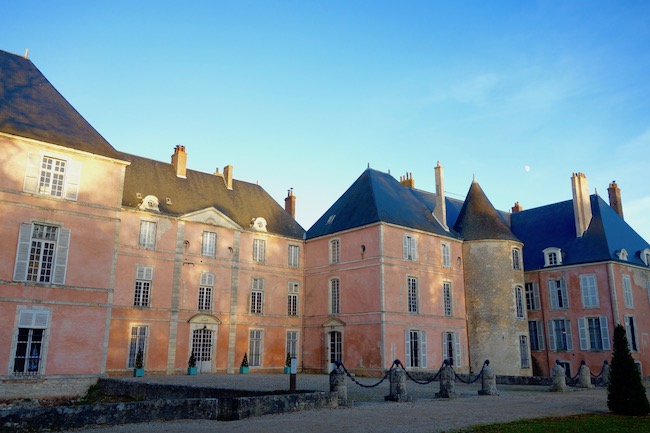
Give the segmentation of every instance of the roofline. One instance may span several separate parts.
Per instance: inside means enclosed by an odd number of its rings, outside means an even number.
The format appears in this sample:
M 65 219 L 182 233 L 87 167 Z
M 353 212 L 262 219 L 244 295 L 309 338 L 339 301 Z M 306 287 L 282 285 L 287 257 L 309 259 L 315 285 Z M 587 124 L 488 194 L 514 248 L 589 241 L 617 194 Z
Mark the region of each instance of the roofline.
M 354 227 L 339 231 L 328 234 L 306 239 L 306 243 L 307 242 L 327 237 L 337 236 L 341 234 L 365 228 L 371 227 L 375 225 L 383 225 L 410 231 L 413 232 L 435 236 L 448 239 L 455 241 L 464 242 L 463 238 L 439 234 L 432 232 L 401 225 L 396 224 L 379 220 L 379 221 L 374 222 L 359 226 Z
M 58 151 L 62 151 L 94 158 L 111 162 L 126 166 L 132 164 L 129 161 L 120 159 L 113 158 L 90 152 L 88 152 L 65 146 L 48 142 L 38 140 L 18 135 L 11 134 L 0 131 L 0 137 L 6 137 L 12 139 L 17 139 L 41 146 L 51 148 Z M 115 152 L 119 154 L 119 151 Z
M 586 262 L 576 263 L 568 265 L 560 265 L 538 268 L 539 269 L 528 270 L 528 271 L 524 269 L 524 274 L 543 271 L 564 270 L 569 270 L 575 268 L 582 268 L 586 265 L 601 265 L 616 264 L 635 268 L 640 269 L 646 271 L 650 270 L 650 267 L 640 265 L 621 260 L 610 259 L 608 260 L 604 260 L 592 262 Z

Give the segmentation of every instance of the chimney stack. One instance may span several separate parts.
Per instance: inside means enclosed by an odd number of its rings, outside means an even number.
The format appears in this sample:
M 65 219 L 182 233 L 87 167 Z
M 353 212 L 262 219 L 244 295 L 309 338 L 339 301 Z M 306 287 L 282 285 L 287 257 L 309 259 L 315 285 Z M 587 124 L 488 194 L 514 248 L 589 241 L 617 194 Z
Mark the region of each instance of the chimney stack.
M 518 201 L 517 201 L 511 209 L 512 214 L 513 213 L 516 213 L 522 211 L 523 209 L 523 208 Z
M 435 202 L 434 217 L 438 220 L 445 230 L 449 229 L 447 225 L 446 214 L 446 206 L 444 192 L 444 173 L 443 168 L 440 164 L 439 160 L 434 170 L 435 172 L 435 181 L 436 193 Z
M 609 185 L 608 191 L 610 207 L 616 211 L 622 219 L 624 217 L 623 214 L 620 189 L 616 183 L 616 181 L 612 181 Z
M 293 194 L 293 188 L 292 188 L 288 190 L 288 195 L 285 199 L 285 210 L 290 214 L 293 219 L 295 219 L 296 203 L 296 198 Z
M 181 145 L 177 145 L 174 150 L 174 153 L 171 158 L 172 164 L 174 167 L 176 174 L 176 176 L 182 178 L 186 179 L 186 172 L 187 154 L 185 150 L 185 147 Z
M 223 171 L 224 181 L 228 190 L 232 190 L 233 178 L 233 167 L 232 165 L 228 165 L 224 167 Z
M 573 173 L 571 180 L 572 184 L 574 217 L 575 218 L 576 236 L 581 237 L 588 228 L 592 218 L 592 214 L 588 186 L 588 182 L 584 173 Z
M 400 184 L 409 188 L 413 189 L 414 187 L 414 180 L 412 176 L 412 173 L 406 173 L 406 175 L 404 176 L 400 176 Z

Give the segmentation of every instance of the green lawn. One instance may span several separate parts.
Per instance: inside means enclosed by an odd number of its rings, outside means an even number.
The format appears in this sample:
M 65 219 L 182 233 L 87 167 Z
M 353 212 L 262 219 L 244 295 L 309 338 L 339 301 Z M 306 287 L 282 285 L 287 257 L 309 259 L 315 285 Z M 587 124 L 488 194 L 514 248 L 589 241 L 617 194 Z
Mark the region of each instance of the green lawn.
M 591 414 L 565 417 L 534 419 L 524 420 L 508 423 L 493 424 L 455 431 L 455 433 L 584 433 L 650 433 L 650 416 L 642 417 L 632 417 L 609 414 Z

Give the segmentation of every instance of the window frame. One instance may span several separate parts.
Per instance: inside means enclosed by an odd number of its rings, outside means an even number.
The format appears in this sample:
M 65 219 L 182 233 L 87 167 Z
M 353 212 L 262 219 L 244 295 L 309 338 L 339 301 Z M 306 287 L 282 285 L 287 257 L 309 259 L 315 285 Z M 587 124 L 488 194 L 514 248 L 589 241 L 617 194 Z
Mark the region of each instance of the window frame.
M 524 335 L 519 335 L 520 362 L 521 369 L 527 369 L 531 368 L 531 359 L 528 342 L 528 336 Z
M 335 264 L 340 263 L 340 241 L 339 237 L 334 239 L 331 239 L 328 243 L 329 248 L 328 252 L 329 258 L 329 264 Z
M 530 340 L 530 351 L 545 351 L 544 336 L 544 326 L 542 321 L 538 320 L 528 320 L 528 325 Z
M 293 357 L 298 358 L 299 352 L 299 335 L 300 331 L 291 329 L 286 331 L 286 351 L 292 359 Z
M 570 320 L 562 318 L 553 318 L 549 320 L 548 326 L 549 346 L 549 351 L 558 352 L 568 352 L 573 351 L 572 333 Z M 563 336 L 562 342 L 563 342 L 562 348 L 558 348 L 559 336 Z M 563 328 L 558 328 L 557 325 L 562 323 Z
M 133 307 L 140 308 L 149 308 L 151 305 L 151 299 L 153 283 L 153 278 L 154 270 L 153 266 L 145 265 L 136 265 L 136 272 L 134 284 L 133 301 Z
M 261 264 L 265 264 L 265 256 L 266 244 L 265 239 L 255 238 L 253 240 L 253 245 L 252 258 L 254 262 Z
M 462 355 L 460 343 L 460 336 L 458 332 L 452 331 L 443 331 L 442 335 L 443 355 L 443 360 L 447 359 L 447 360 L 451 359 L 452 366 L 462 366 Z M 451 348 L 451 357 L 449 353 Z
M 417 239 L 414 235 L 410 234 L 404 234 L 403 237 L 403 257 L 402 255 L 403 260 L 413 261 L 417 261 L 418 252 L 417 249 Z
M 330 315 L 339 315 L 341 310 L 340 307 L 340 279 L 336 277 L 328 279 L 328 283 L 329 291 L 328 289 L 329 297 L 329 311 Z
M 249 354 L 248 358 L 250 367 L 262 367 L 263 353 L 263 342 L 264 334 L 263 329 L 249 329 Z
M 453 305 L 452 286 L 451 281 L 443 281 L 443 315 L 446 317 L 453 317 Z
M 288 246 L 288 265 L 289 267 L 298 268 L 300 265 L 300 245 L 290 244 Z
M 595 274 L 584 274 L 580 276 L 580 284 L 582 305 L 584 309 L 591 308 L 599 308 L 599 296 L 597 278 Z
M 569 301 L 567 285 L 565 279 L 561 277 L 556 279 L 549 279 L 548 283 L 550 304 L 551 310 L 565 310 L 569 308 Z
M 155 250 L 156 246 L 157 228 L 157 222 L 149 220 L 140 220 L 140 227 L 138 243 L 138 247 L 141 249 L 151 250 Z
M 81 173 L 81 163 L 70 158 L 65 155 L 58 155 L 51 152 L 45 153 L 28 153 L 27 157 L 25 173 L 23 184 L 23 191 L 45 197 L 75 201 L 77 200 L 78 196 Z M 52 194 L 51 183 L 49 187 L 46 187 L 43 182 L 44 176 L 44 165 L 46 158 L 64 163 L 64 167 L 62 173 L 55 173 L 55 176 L 61 176 L 60 187 L 60 194 Z
M 426 334 L 424 331 L 416 329 L 407 329 L 405 332 L 405 368 L 427 368 L 427 351 Z
M 215 278 L 214 273 L 210 272 L 202 272 L 199 279 L 198 302 L 197 309 L 200 311 L 213 311 L 213 304 L 214 284 Z
M 149 325 L 145 324 L 131 324 L 131 329 L 129 341 L 129 349 L 127 352 L 127 368 L 135 368 L 135 363 L 137 355 L 139 349 L 141 349 L 143 353 L 143 364 L 146 365 L 147 346 L 149 334 Z M 143 329 L 145 333 L 141 333 Z
M 412 314 L 419 314 L 419 285 L 418 278 L 409 274 L 407 277 L 407 290 L 408 312 Z
M 201 256 L 211 258 L 215 258 L 217 254 L 216 255 L 217 249 L 216 250 L 217 240 L 217 233 L 213 231 L 203 231 L 202 237 L 201 250 Z
M 578 324 L 580 345 L 580 349 L 583 350 L 593 352 L 598 352 L 610 350 L 609 331 L 607 316 L 586 316 L 578 318 Z M 595 323 L 595 320 L 598 320 L 598 327 L 593 327 L 591 323 Z
M 541 310 L 541 300 L 539 286 L 536 282 L 526 282 L 524 286 L 524 290 L 526 299 L 526 307 L 527 311 L 537 311 Z
M 251 286 L 249 312 L 251 314 L 260 315 L 264 314 L 264 293 L 265 283 L 264 278 L 257 278 L 255 277 L 251 279 Z
M 638 331 L 636 321 L 634 315 L 624 315 L 624 324 L 626 332 L 626 336 L 628 341 L 628 346 L 631 352 L 639 352 L 638 347 L 639 349 L 637 334 Z
M 512 266 L 513 270 L 520 270 L 522 269 L 521 262 L 521 249 L 519 248 L 512 248 L 512 255 L 511 253 L 512 259 Z
M 48 349 L 49 333 L 51 314 L 51 310 L 43 308 L 23 308 L 19 307 L 17 313 L 17 322 L 13 333 L 11 353 L 11 361 L 10 374 L 17 376 L 37 376 L 45 374 L 46 370 L 46 362 Z
M 288 307 L 287 314 L 289 316 L 294 317 L 299 315 L 299 283 L 291 280 L 288 284 L 287 303 L 287 309 Z
M 633 309 L 634 307 L 633 293 L 632 288 L 631 279 L 629 275 L 624 274 L 622 277 L 622 286 L 623 290 L 625 307 L 629 309 Z
M 441 242 L 441 258 L 442 266 L 446 268 L 450 268 L 451 266 L 451 246 L 449 243 L 445 242 Z
M 35 221 L 20 224 L 13 277 L 14 281 L 36 284 L 55 285 L 64 285 L 66 280 L 68 257 L 71 240 L 71 230 L 60 225 Z M 39 253 L 38 266 L 35 274 L 32 265 L 34 261 L 33 255 L 36 242 L 42 247 L 46 243 L 51 254 L 44 256 L 41 249 Z M 50 229 L 54 229 L 54 239 L 40 236 L 37 232 L 37 227 L 44 227 L 40 231 L 46 233 Z M 44 257 L 48 258 L 46 265 L 50 265 L 42 268 Z
M 560 248 L 556 247 L 548 247 L 542 251 L 544 255 L 544 263 L 545 261 L 544 267 L 557 266 L 561 265 L 563 260 L 562 259 L 562 253 Z
M 515 299 L 515 306 L 516 318 L 520 320 L 525 320 L 526 318 L 525 310 L 524 305 L 524 293 L 523 295 L 524 290 L 522 286 L 517 285 L 514 289 Z

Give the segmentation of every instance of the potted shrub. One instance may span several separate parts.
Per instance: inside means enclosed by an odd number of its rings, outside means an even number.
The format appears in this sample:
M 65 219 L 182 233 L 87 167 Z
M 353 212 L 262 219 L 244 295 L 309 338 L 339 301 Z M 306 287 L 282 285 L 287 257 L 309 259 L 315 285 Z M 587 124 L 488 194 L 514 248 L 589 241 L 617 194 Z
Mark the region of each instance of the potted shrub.
M 284 369 L 284 374 L 290 374 L 291 370 L 291 356 L 289 352 L 287 352 L 287 354 Z
M 249 372 L 249 368 L 247 356 L 247 353 L 245 353 L 242 360 L 240 367 L 240 374 L 248 374 Z
M 196 358 L 193 351 L 192 351 L 188 361 L 187 375 L 197 375 L 198 373 L 198 369 L 196 365 Z
M 134 373 L 134 377 L 143 377 L 144 375 L 144 366 L 143 353 L 142 349 L 138 349 L 137 356 L 136 354 Z

